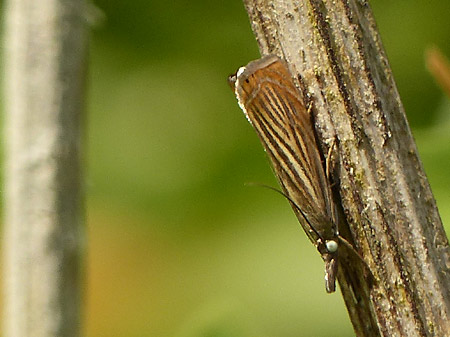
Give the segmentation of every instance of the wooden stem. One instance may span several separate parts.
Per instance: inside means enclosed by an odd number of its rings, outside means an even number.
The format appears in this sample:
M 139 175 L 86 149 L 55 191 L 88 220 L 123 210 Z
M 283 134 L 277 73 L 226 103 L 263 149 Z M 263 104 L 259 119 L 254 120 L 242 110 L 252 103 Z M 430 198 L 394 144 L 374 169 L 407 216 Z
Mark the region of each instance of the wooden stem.
M 5 89 L 6 129 L 5 218 L 4 252 L 5 302 L 4 337 L 75 337 L 80 335 L 81 272 L 80 265 L 83 213 L 83 194 L 81 190 L 82 114 L 84 106 L 84 90 L 86 58 L 85 3 L 79 0 L 58 1 L 54 0 L 10 0 L 6 2 L 5 19 Z
M 336 193 L 343 210 L 341 234 L 351 242 L 367 263 L 374 277 L 365 268 L 351 253 L 345 252 L 340 257 L 339 283 L 357 336 L 447 336 L 450 328 L 450 249 L 433 196 L 419 157 L 369 5 L 365 0 L 338 0 L 334 1 L 312 0 L 244 0 L 245 5 L 262 55 L 276 54 L 286 60 L 307 102 L 312 105 L 316 123 L 315 127 L 325 153 L 337 138 L 335 174 L 337 183 Z

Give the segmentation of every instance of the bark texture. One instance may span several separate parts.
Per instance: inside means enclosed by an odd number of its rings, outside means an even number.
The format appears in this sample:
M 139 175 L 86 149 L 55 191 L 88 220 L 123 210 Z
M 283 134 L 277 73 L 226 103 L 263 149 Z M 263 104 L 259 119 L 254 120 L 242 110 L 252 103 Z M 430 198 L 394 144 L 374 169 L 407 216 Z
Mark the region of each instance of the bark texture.
M 333 173 L 335 177 L 335 195 L 342 207 L 340 231 L 363 257 L 370 268 L 373 277 L 356 257 L 341 247 L 338 280 L 357 336 L 450 336 L 450 249 L 432 193 L 421 163 L 369 5 L 365 0 L 244 0 L 245 5 L 262 55 L 276 54 L 287 61 L 306 102 L 312 106 L 318 136 L 324 154 L 335 141 Z
M 59 0 L 8 0 L 5 5 L 5 103 L 6 119 L 5 210 L 4 241 L 5 261 L 4 265 L 5 293 L 4 337 L 74 337 L 80 335 L 80 257 L 83 216 L 83 200 L 81 188 L 81 133 L 86 57 L 86 38 L 83 14 L 85 7 L 84 0 Z

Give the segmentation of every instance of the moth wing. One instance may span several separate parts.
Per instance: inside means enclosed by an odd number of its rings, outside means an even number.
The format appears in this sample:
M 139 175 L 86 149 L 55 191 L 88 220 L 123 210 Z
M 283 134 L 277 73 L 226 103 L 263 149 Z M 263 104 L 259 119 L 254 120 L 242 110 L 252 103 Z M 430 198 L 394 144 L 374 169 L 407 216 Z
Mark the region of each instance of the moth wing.
M 289 71 L 285 63 L 279 58 L 273 56 L 250 63 L 238 76 L 235 89 L 238 100 L 248 119 L 256 131 L 269 157 L 276 175 L 285 193 L 305 214 L 310 222 L 324 238 L 331 237 L 335 235 L 332 223 L 331 194 L 324 171 L 320 153 L 317 145 L 311 116 L 303 103 L 301 94 L 293 82 Z M 293 207 L 304 228 L 308 228 L 304 222 L 303 216 Z

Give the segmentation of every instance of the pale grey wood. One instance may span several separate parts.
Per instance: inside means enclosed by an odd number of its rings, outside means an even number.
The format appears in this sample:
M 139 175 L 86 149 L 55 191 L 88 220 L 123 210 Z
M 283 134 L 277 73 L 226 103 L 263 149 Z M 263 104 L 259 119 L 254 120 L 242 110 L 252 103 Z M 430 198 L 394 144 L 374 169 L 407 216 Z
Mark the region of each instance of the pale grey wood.
M 82 250 L 83 196 L 81 185 L 82 126 L 86 56 L 86 35 L 84 17 L 85 2 L 80 0 L 10 0 L 5 3 L 5 39 L 4 46 L 5 68 L 5 137 L 6 142 L 4 246 L 5 256 L 3 273 L 5 281 L 4 337 L 74 337 L 80 335 L 81 272 L 80 259 Z
M 357 336 L 450 336 L 450 249 L 433 196 L 421 163 L 376 26 L 369 4 L 363 0 L 338 0 L 330 1 L 308 0 L 244 0 L 262 55 L 274 53 L 286 59 L 306 100 L 312 107 L 316 122 L 316 129 L 325 154 L 336 138 L 334 171 L 336 183 L 335 190 L 343 209 L 341 233 L 351 241 L 370 267 L 374 280 L 354 256 L 342 249 L 339 282 Z

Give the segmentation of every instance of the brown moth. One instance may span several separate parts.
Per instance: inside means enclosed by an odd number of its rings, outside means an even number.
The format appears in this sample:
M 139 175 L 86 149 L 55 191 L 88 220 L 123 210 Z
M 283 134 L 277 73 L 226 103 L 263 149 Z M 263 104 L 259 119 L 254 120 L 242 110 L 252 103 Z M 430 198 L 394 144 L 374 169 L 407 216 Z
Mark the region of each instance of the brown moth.
M 329 183 L 324 168 L 316 139 L 311 115 L 304 105 L 301 94 L 294 83 L 286 63 L 277 56 L 270 55 L 249 63 L 246 67 L 241 67 L 236 74 L 229 77 L 229 82 L 235 92 L 239 105 L 244 112 L 248 120 L 256 131 L 270 159 L 273 168 L 285 196 L 290 202 L 297 217 L 303 228 L 320 253 L 325 263 L 325 279 L 326 291 L 330 293 L 334 292 L 336 279 L 339 235 L 337 225 L 336 212 Z

